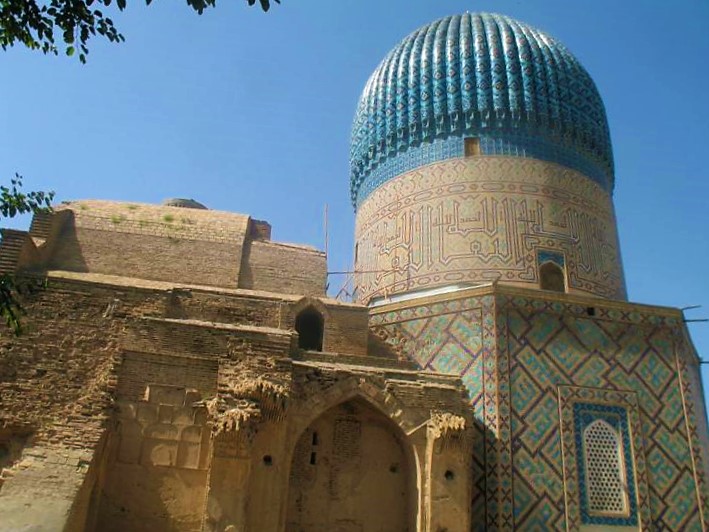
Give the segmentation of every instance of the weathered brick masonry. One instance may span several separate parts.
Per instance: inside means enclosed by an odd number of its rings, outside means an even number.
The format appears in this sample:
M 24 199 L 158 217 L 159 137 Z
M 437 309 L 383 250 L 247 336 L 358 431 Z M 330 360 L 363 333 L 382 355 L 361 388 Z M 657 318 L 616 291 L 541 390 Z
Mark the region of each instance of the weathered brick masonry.
M 43 530 L 207 530 L 307 528 L 329 505 L 341 521 L 357 520 L 379 498 L 401 509 L 391 514 L 391 527 L 412 527 L 433 517 L 434 508 L 449 508 L 449 516 L 462 515 L 470 489 L 464 473 L 443 504 L 435 492 L 450 489 L 414 472 L 416 460 L 425 460 L 424 468 L 467 468 L 466 440 L 471 422 L 459 379 L 421 372 L 368 333 L 368 309 L 327 299 L 324 293 L 325 266 L 323 254 L 310 248 L 270 242 L 269 226 L 243 216 L 200 210 L 88 201 L 63 206 L 52 215 L 39 215 L 28 233 L 10 232 L 0 247 L 4 268 L 39 287 L 22 297 L 24 334 L 16 338 L 5 331 L 0 342 L 0 440 L 4 483 L 0 488 L 0 531 L 36 526 Z M 372 469 L 386 455 L 383 477 L 374 476 L 361 499 L 337 510 L 337 503 L 358 471 Z M 303 348 L 296 329 L 303 312 L 319 316 L 322 353 Z M 330 468 L 330 477 L 312 477 L 314 463 Z M 312 479 L 298 488 L 300 481 L 301 474 Z M 416 507 L 430 508 L 425 514 L 412 511 Z M 435 447 L 436 457 L 423 458 Z
M 21 295 L 23 335 L 2 332 L 0 345 L 0 530 L 113 531 L 444 531 L 531 529 L 581 530 L 578 432 L 574 429 L 575 404 L 623 410 L 632 455 L 634 502 L 640 529 L 702 530 L 707 510 L 705 445 L 708 439 L 697 359 L 678 310 L 493 283 L 441 293 L 421 294 L 369 308 L 326 298 L 324 256 L 312 248 L 270 242 L 270 225 L 245 216 L 202 210 L 90 201 L 73 203 L 35 219 L 29 232 L 5 231 L 0 246 L 0 267 L 34 288 Z M 183 218 L 190 221 L 181 234 L 167 227 Z

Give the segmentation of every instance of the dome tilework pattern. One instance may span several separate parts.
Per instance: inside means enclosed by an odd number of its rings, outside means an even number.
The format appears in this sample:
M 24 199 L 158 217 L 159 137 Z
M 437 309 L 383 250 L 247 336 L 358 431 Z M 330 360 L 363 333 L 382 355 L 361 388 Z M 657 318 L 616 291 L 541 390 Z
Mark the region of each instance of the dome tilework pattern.
M 351 192 L 354 205 L 358 205 L 378 185 L 396 175 L 396 171 L 406 171 L 421 164 L 421 156 L 392 165 L 392 159 L 402 158 L 409 150 L 443 139 L 457 139 L 459 146 L 464 136 L 479 136 L 483 154 L 529 156 L 560 163 L 580 171 L 611 192 L 613 187 L 613 159 L 604 105 L 591 77 L 567 49 L 551 37 L 527 25 L 502 15 L 466 13 L 441 19 L 415 31 L 398 44 L 384 59 L 367 81 L 355 114 L 351 143 Z M 447 158 L 447 154 L 428 149 L 431 155 L 423 160 L 424 164 Z M 455 156 L 462 156 L 462 151 L 455 150 Z M 383 166 L 389 169 L 377 172 Z

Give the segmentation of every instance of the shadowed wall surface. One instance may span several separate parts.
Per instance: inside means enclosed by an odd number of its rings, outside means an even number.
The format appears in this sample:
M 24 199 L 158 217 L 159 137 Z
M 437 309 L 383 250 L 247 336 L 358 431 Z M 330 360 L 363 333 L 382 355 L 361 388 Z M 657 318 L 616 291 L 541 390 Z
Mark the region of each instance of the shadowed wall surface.
M 350 401 L 323 414 L 301 436 L 294 451 L 290 480 L 287 531 L 292 532 L 325 532 L 335 530 L 350 531 L 383 530 L 398 531 L 411 530 L 415 519 L 411 507 L 410 484 L 416 475 L 391 422 L 362 401 Z

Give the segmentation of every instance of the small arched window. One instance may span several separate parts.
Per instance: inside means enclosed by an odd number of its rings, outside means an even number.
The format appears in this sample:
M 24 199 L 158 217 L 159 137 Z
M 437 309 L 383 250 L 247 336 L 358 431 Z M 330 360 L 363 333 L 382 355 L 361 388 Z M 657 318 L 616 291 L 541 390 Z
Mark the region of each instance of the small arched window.
M 313 307 L 308 307 L 299 313 L 296 318 L 295 328 L 299 336 L 299 348 L 307 350 L 322 351 L 323 343 L 324 320 L 321 314 Z
M 627 481 L 625 477 L 625 464 L 621 437 L 617 430 L 612 427 L 608 422 L 599 419 L 588 425 L 583 432 L 583 444 L 587 485 L 587 503 L 589 513 L 599 515 L 626 515 L 628 511 L 628 496 Z
M 540 288 L 544 290 L 548 290 L 560 292 L 566 292 L 565 277 L 563 269 L 552 262 L 546 262 L 539 267 Z

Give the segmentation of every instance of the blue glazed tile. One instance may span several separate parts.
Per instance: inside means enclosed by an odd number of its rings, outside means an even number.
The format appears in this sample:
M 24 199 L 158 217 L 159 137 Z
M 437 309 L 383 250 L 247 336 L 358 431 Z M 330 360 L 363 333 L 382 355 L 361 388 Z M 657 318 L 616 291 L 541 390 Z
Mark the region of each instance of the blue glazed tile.
M 378 186 L 399 174 L 425 164 L 459 156 L 462 137 L 473 136 L 481 138 L 481 148 L 484 154 L 530 157 L 559 163 L 579 171 L 611 192 L 613 187 L 613 158 L 604 106 L 590 76 L 564 46 L 533 28 L 502 15 L 466 14 L 438 20 L 412 33 L 388 54 L 365 86 L 353 123 L 351 150 L 351 192 L 355 207 Z
M 638 526 L 638 513 L 634 471 L 632 463 L 632 452 L 627 412 L 624 407 L 602 404 L 574 403 L 574 438 L 576 446 L 576 458 L 578 471 L 581 520 L 583 524 L 614 526 Z M 583 430 L 596 420 L 603 420 L 616 430 L 621 435 L 628 492 L 629 513 L 628 517 L 600 516 L 591 512 L 588 505 L 588 489 L 583 444 Z
M 538 250 L 537 255 L 537 262 L 540 266 L 546 262 L 551 262 L 564 269 L 564 263 L 565 263 L 563 254 L 547 250 Z

